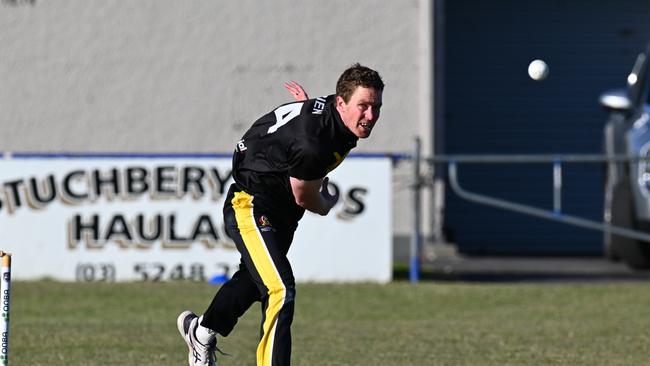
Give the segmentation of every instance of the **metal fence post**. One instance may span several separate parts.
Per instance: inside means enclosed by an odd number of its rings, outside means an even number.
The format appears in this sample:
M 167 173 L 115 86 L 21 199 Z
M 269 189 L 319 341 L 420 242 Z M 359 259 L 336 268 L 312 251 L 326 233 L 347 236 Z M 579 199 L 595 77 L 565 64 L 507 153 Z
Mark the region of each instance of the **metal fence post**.
M 419 282 L 420 270 L 421 234 L 421 179 L 420 175 L 421 155 L 421 141 L 419 137 L 415 137 L 415 148 L 413 158 L 413 183 L 412 188 L 413 192 L 413 230 L 410 243 L 410 265 L 409 278 L 411 283 L 415 283 Z

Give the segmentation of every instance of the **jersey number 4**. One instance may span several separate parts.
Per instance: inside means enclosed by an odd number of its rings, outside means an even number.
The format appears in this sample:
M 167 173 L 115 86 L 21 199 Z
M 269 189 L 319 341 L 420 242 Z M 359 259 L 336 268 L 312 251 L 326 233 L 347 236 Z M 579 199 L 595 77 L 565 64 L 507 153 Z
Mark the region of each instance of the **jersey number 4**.
M 284 105 L 278 108 L 274 111 L 276 118 L 276 123 L 268 128 L 267 135 L 275 132 L 294 118 L 299 115 L 301 110 L 304 103 L 300 101 L 299 103 L 295 103 Z

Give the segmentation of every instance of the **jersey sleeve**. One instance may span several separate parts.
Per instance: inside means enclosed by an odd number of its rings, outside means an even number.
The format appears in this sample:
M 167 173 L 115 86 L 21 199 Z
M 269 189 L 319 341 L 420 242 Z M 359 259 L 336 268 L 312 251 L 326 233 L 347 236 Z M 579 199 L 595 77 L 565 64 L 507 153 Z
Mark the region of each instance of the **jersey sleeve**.
M 325 177 L 327 173 L 327 163 L 318 148 L 318 143 L 310 139 L 303 139 L 294 143 L 290 153 L 290 159 L 289 176 L 303 180 L 313 180 Z

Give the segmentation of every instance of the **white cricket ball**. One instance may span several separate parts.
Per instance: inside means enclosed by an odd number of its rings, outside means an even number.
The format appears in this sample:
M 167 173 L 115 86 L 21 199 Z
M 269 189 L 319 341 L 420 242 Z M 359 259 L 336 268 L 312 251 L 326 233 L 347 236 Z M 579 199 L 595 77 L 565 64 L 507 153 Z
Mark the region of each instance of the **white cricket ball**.
M 528 69 L 528 73 L 530 77 L 534 80 L 539 81 L 543 80 L 547 78 L 549 73 L 549 67 L 544 61 L 539 59 L 535 59 L 529 64 Z

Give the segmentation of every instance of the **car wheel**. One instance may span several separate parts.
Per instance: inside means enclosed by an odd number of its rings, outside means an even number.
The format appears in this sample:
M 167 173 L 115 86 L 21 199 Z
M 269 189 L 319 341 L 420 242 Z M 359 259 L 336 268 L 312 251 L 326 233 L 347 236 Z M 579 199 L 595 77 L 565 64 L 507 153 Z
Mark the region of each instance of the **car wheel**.
M 610 234 L 609 252 L 608 255 L 620 258 L 628 265 L 635 269 L 650 269 L 650 243 L 642 242 L 626 237 L 613 234 Z M 629 229 L 639 229 L 634 216 L 634 209 L 632 195 L 628 179 L 623 179 L 614 186 L 611 199 L 611 225 Z

